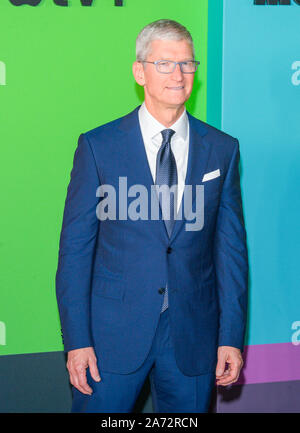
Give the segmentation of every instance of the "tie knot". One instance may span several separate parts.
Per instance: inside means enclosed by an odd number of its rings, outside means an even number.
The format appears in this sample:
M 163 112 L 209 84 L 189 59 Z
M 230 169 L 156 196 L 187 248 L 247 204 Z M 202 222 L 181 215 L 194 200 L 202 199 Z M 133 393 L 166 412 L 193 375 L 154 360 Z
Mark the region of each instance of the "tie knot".
M 166 142 L 170 142 L 171 138 L 175 132 L 174 130 L 170 129 L 164 129 L 166 130 L 162 130 L 161 133 L 163 138 L 163 142 L 166 143 Z

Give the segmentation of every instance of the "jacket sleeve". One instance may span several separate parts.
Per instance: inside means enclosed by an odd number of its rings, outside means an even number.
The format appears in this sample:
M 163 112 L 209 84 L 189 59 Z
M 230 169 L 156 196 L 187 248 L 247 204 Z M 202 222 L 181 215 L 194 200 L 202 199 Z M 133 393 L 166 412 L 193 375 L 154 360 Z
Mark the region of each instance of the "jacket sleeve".
M 219 328 L 219 338 L 218 342 L 219 346 L 230 346 L 238 348 L 243 352 L 247 314 L 248 292 L 248 253 L 241 194 L 239 168 L 240 153 L 239 150 L 239 141 L 235 139 L 235 144 L 232 156 L 224 182 L 216 225 L 214 245 L 214 258 L 216 279 L 220 313 Z
M 73 161 L 73 166 L 67 191 L 59 246 L 58 265 L 56 276 L 56 293 L 62 329 L 65 352 L 79 348 L 93 346 L 90 324 L 90 288 L 94 251 L 99 225 L 99 220 L 96 214 L 96 207 L 99 200 L 96 196 L 96 191 L 99 185 L 99 179 L 97 169 L 91 147 L 85 134 L 81 134 L 79 138 Z

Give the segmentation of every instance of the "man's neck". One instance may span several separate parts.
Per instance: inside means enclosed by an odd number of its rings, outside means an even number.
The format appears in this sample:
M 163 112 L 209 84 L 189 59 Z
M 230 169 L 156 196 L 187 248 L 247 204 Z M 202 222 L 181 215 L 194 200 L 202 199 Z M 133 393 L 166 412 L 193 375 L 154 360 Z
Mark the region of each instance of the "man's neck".
M 147 109 L 152 116 L 159 122 L 167 128 L 168 128 L 176 122 L 182 114 L 186 106 L 182 105 L 177 107 L 158 107 L 151 104 L 145 100 L 145 104 Z

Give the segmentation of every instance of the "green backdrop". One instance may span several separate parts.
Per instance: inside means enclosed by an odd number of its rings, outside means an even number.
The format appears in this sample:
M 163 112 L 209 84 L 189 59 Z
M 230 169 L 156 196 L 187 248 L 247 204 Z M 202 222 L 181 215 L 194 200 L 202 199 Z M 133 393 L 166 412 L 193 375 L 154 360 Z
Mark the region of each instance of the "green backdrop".
M 201 63 L 195 79 L 195 87 L 187 108 L 193 115 L 206 121 L 207 113 L 207 88 L 208 0 L 153 0 L 149 1 L 131 0 L 124 1 L 124 7 L 115 7 L 112 0 L 95 0 L 92 7 L 83 7 L 79 0 L 69 1 L 69 7 L 59 7 L 50 0 L 42 0 L 38 6 L 13 6 L 9 1 L 0 0 L 0 60 L 5 68 L 5 82 L 0 84 L 1 188 L 2 204 L 0 250 L 1 271 L 0 276 L 0 322 L 6 333 L 5 344 L 0 344 L 0 355 L 56 351 L 63 350 L 55 292 L 55 276 L 57 265 L 59 238 L 66 192 L 78 137 L 81 133 L 128 113 L 143 100 L 143 89 L 136 84 L 132 72 L 132 64 L 135 59 L 135 39 L 142 27 L 154 20 L 165 18 L 177 20 L 189 29 L 194 39 L 196 57 Z M 218 67 L 213 58 L 213 53 L 209 61 L 212 66 L 210 89 L 216 95 L 219 90 L 217 73 Z M 211 106 L 208 111 L 212 122 L 219 123 L 218 109 Z M 210 0 L 210 8 L 216 6 L 215 0 Z M 211 27 L 218 35 L 220 29 Z M 212 36 L 210 44 L 215 42 Z

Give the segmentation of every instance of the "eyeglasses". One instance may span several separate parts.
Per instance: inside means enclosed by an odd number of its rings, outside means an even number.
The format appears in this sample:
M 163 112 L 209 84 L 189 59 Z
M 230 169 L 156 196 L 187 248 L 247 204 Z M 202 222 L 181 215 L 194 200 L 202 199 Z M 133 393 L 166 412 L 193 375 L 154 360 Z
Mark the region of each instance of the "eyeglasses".
M 150 63 L 155 65 L 156 66 L 156 70 L 160 73 L 168 74 L 173 73 L 178 63 L 180 66 L 181 72 L 187 74 L 195 73 L 198 68 L 198 65 L 201 63 L 198 61 L 183 61 L 179 62 L 163 60 L 159 60 L 154 62 L 144 61 L 140 61 L 143 63 Z

